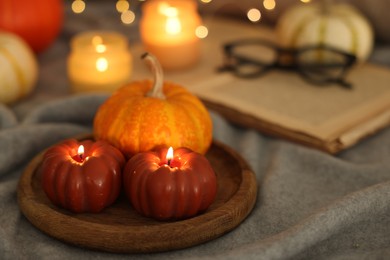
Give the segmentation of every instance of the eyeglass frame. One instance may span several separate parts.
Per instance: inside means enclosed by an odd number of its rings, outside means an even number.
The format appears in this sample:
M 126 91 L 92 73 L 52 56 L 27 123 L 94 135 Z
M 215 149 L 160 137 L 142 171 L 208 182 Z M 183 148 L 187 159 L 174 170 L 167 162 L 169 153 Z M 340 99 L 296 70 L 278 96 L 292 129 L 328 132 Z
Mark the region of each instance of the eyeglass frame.
M 357 57 L 351 53 L 339 49 L 329 45 L 322 44 L 314 45 L 310 45 L 300 48 L 282 48 L 270 41 L 263 39 L 243 39 L 224 44 L 223 49 L 225 57 L 225 64 L 217 70 L 222 71 L 233 71 L 236 76 L 243 78 L 253 78 L 258 77 L 272 69 L 278 69 L 290 71 L 297 71 L 300 76 L 306 81 L 315 85 L 322 86 L 328 85 L 332 83 L 338 84 L 345 88 L 352 88 L 352 84 L 344 80 L 348 70 L 356 63 Z M 341 66 L 341 77 L 324 79 L 323 81 L 314 80 L 300 65 L 296 61 L 298 56 L 304 52 L 311 51 L 314 50 L 327 50 L 343 56 L 346 58 L 346 63 Z M 276 51 L 276 58 L 272 63 L 264 64 L 260 64 L 258 61 L 249 59 L 246 57 L 240 56 L 233 52 L 234 48 L 241 45 L 260 44 Z M 254 64 L 260 68 L 257 72 L 245 75 L 240 74 L 237 68 L 242 64 Z M 286 62 L 285 57 L 289 58 L 290 62 Z M 311 66 L 316 65 L 314 62 Z

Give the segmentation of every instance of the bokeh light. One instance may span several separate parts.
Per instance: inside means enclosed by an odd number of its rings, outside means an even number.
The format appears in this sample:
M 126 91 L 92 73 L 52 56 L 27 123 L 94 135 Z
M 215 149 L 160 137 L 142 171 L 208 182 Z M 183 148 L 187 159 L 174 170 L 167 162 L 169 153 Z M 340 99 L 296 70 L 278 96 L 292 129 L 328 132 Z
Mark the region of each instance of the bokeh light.
M 121 14 L 121 19 L 122 23 L 127 24 L 132 24 L 135 20 L 135 13 L 133 11 L 129 10 L 126 11 Z
M 257 8 L 253 8 L 249 10 L 248 9 L 247 15 L 248 19 L 252 22 L 258 22 L 261 18 L 261 14 L 260 10 L 256 9 Z
M 74 13 L 82 13 L 85 9 L 86 5 L 84 1 L 82 0 L 76 0 L 72 2 L 71 8 Z
M 202 25 L 201 25 L 196 28 L 195 33 L 198 38 L 203 39 L 207 37 L 208 35 L 208 28 L 206 26 Z
M 268 10 L 273 10 L 275 8 L 276 4 L 275 0 L 264 0 L 263 3 L 264 8 Z
M 126 0 L 118 0 L 116 4 L 116 10 L 120 13 L 122 13 L 128 10 L 129 10 L 130 5 L 128 1 Z

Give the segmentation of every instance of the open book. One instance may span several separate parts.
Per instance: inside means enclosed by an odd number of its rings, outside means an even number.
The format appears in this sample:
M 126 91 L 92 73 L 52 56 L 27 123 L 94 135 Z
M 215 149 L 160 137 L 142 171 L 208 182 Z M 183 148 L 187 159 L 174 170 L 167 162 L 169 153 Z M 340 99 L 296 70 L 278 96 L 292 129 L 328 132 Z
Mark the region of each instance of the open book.
M 248 80 L 237 78 L 228 73 L 216 73 L 216 69 L 223 63 L 222 44 L 233 40 L 249 38 L 259 38 L 272 40 L 274 36 L 272 28 L 248 26 L 228 19 L 214 19 L 209 24 L 210 29 L 213 33 L 203 42 L 204 46 L 201 62 L 189 71 L 165 72 L 165 79 L 175 82 L 187 87 L 190 91 L 200 97 L 208 107 L 218 112 L 233 122 L 256 129 L 262 132 L 295 141 L 333 153 L 351 146 L 363 138 L 385 127 L 390 125 L 390 69 L 368 63 L 360 64 L 350 70 L 346 79 L 353 84 L 353 89 L 349 90 L 336 85 L 332 86 L 320 87 L 308 84 L 296 73 L 276 70 L 268 72 L 261 77 Z M 141 61 L 135 58 L 134 74 L 141 79 L 150 77 L 150 73 Z M 140 45 L 134 52 L 143 53 Z
M 390 125 L 390 69 L 370 64 L 362 64 L 352 69 L 347 78 L 353 85 L 353 89 L 349 90 L 336 85 L 332 86 L 320 87 L 308 84 L 296 74 L 277 71 L 272 71 L 259 78 L 247 80 L 237 78 L 227 73 L 221 74 L 206 81 L 200 82 L 190 90 L 200 97 L 208 107 L 218 112 L 233 122 L 256 129 L 262 132 L 294 141 L 332 153 L 336 153 L 341 150 L 351 146 L 363 138 L 385 127 Z

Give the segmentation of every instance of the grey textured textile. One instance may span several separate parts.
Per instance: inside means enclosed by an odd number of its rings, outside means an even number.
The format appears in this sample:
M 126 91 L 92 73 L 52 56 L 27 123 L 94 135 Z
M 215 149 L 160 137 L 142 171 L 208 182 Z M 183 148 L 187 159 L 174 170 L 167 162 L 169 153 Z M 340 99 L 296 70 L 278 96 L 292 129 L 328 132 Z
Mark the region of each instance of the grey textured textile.
M 390 206 L 389 202 L 390 190 L 389 174 L 390 170 L 389 156 L 390 152 L 390 129 L 385 130 L 355 147 L 335 157 L 290 143 L 266 137 L 252 130 L 234 127 L 213 112 L 214 132 L 215 138 L 233 147 L 247 160 L 256 173 L 259 187 L 259 191 L 257 203 L 251 215 L 237 228 L 223 237 L 193 248 L 165 253 L 141 256 L 150 259 L 165 257 L 174 258 L 191 257 L 196 258 L 200 257 L 242 259 L 266 259 L 336 257 L 360 258 L 382 256 L 389 256 L 388 246 L 390 241 Z M 77 104 L 92 116 L 96 106 L 102 102 L 102 96 L 89 96 L 65 98 L 57 102 L 40 106 L 26 117 L 22 123 L 0 130 L 0 195 L 0 205 L 2 212 L 0 222 L 0 254 L 6 259 L 23 259 L 50 258 L 54 254 L 59 258 L 79 257 L 86 258 L 121 258 L 121 255 L 114 255 L 76 248 L 62 243 L 45 235 L 31 225 L 19 211 L 16 199 L 16 184 L 25 164 L 33 155 L 49 145 L 65 138 L 90 131 L 83 123 L 92 119 L 78 113 L 79 109 L 68 110 L 58 109 L 64 104 Z M 125 258 L 137 258 L 141 255 L 126 255 Z M 13 113 L 5 109 L 7 115 Z M 13 116 L 8 121 L 14 122 Z
M 66 23 L 64 31 L 59 40 L 45 53 L 40 56 L 41 74 L 36 92 L 29 98 L 11 107 L 0 106 L 0 259 L 213 259 L 390 259 L 390 128 L 385 129 L 350 149 L 334 156 L 282 140 L 269 137 L 255 131 L 233 125 L 211 111 L 214 127 L 214 138 L 232 147 L 245 158 L 255 172 L 259 189 L 256 205 L 249 217 L 238 227 L 224 236 L 201 245 L 186 249 L 156 254 L 112 254 L 79 248 L 63 243 L 44 234 L 29 223 L 19 210 L 16 195 L 17 182 L 26 164 L 34 155 L 50 145 L 66 138 L 91 131 L 93 116 L 98 106 L 105 100 L 106 96 L 97 94 L 69 96 L 65 70 L 65 54 L 68 50 L 65 43 L 71 34 L 106 17 L 108 22 L 97 26 L 110 28 L 116 26 L 111 17 L 98 7 L 103 3 L 99 2 L 90 9 L 96 20 L 75 19 Z M 390 65 L 390 50 L 385 46 L 373 53 L 373 60 Z

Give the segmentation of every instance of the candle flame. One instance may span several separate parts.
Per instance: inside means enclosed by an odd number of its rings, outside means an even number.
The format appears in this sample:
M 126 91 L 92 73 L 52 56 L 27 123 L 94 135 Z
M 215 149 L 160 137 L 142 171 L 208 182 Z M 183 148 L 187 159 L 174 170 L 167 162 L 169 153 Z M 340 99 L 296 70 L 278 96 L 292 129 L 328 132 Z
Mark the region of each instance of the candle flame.
M 165 2 L 161 2 L 158 7 L 159 13 L 160 13 L 165 16 L 170 17 L 178 16 L 178 9 L 169 5 L 169 4 Z
M 166 22 L 165 29 L 168 34 L 172 35 L 176 35 L 180 33 L 182 29 L 181 23 L 178 17 L 168 17 Z
M 98 58 L 96 62 L 96 68 L 99 72 L 103 72 L 107 70 L 108 66 L 108 63 L 107 59 L 103 58 Z
M 81 158 L 83 156 L 84 152 L 84 146 L 82 145 L 81 144 L 78 148 L 78 154 Z
M 97 35 L 92 38 L 92 43 L 95 48 L 96 52 L 101 53 L 105 52 L 107 48 L 105 44 L 103 44 L 103 38 L 101 36 Z
M 177 8 L 169 6 L 165 8 L 162 11 L 163 14 L 168 17 L 177 17 L 179 12 Z
M 97 46 L 96 44 L 95 50 L 96 48 L 96 52 L 101 53 L 105 52 L 107 48 L 106 49 L 106 45 L 102 44 L 98 44 Z
M 168 163 L 169 166 L 171 160 L 172 160 L 174 156 L 173 152 L 173 148 L 171 147 L 170 146 L 167 152 L 166 159 Z

